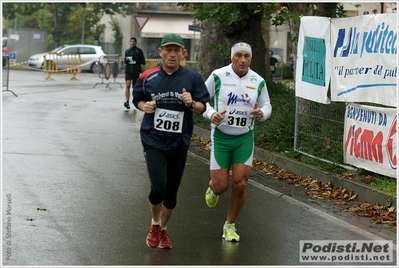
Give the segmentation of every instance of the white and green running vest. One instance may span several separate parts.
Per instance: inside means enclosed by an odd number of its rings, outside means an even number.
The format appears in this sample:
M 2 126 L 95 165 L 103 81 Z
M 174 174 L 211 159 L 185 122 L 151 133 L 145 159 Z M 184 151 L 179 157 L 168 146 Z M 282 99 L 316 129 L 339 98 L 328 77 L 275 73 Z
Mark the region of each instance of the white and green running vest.
M 211 98 L 214 97 L 214 104 L 213 108 L 208 102 L 203 116 L 209 119 L 214 112 L 227 111 L 224 115 L 223 121 L 217 126 L 212 123 L 212 128 L 216 127 L 225 134 L 234 135 L 240 135 L 248 132 L 254 128 L 254 118 L 251 112 L 253 111 L 256 102 L 258 102 L 258 107 L 262 110 L 263 114 L 261 121 L 265 121 L 271 114 L 272 108 L 265 80 L 255 72 L 249 69 L 247 75 L 241 78 L 232 70 L 232 64 L 213 71 L 205 83 Z

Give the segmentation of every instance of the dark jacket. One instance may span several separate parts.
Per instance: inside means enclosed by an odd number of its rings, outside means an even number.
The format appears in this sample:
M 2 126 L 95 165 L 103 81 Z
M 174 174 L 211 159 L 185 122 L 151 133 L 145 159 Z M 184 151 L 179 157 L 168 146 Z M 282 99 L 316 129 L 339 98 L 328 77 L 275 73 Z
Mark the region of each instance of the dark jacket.
M 142 72 L 141 65 L 145 65 L 146 62 L 143 51 L 141 49 L 137 47 L 132 47 L 134 48 L 130 48 L 125 51 L 125 64 L 126 64 L 125 68 L 125 72 L 136 73 L 140 73 Z M 129 60 L 126 60 L 126 57 L 132 57 L 133 61 L 133 63 L 130 63 Z
M 180 66 L 178 70 L 171 74 L 167 74 L 160 66 L 146 70 L 139 78 L 133 90 L 133 102 L 136 108 L 140 101 L 155 101 L 158 108 L 184 112 L 182 133 L 175 133 L 159 131 L 154 128 L 154 114 L 144 114 L 140 130 L 142 144 L 144 149 L 151 148 L 155 148 L 166 151 L 176 148 L 181 148 L 188 150 L 194 126 L 193 112 L 188 108 L 184 104 L 180 97 L 183 88 L 190 92 L 193 100 L 201 102 L 204 104 L 208 102 L 210 98 L 209 94 L 204 82 L 198 73 L 191 69 Z

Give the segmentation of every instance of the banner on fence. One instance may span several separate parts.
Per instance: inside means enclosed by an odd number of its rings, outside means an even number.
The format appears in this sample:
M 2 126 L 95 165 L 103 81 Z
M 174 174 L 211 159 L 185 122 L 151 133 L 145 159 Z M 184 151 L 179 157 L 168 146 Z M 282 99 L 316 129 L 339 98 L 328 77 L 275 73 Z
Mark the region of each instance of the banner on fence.
M 331 101 L 356 102 L 368 102 L 397 107 L 397 13 L 384 14 L 370 15 L 347 18 L 331 19 L 331 28 L 332 62 L 331 87 Z
M 298 45 L 298 54 L 296 68 L 296 96 L 306 99 L 326 104 L 331 103 L 327 95 L 331 73 L 331 57 L 330 34 L 330 19 L 324 17 L 306 16 L 301 18 Z
M 385 108 L 349 103 L 346 107 L 344 133 L 344 163 L 350 164 L 379 174 L 395 178 L 398 176 L 396 172 L 397 166 L 397 118 L 396 109 L 392 108 Z

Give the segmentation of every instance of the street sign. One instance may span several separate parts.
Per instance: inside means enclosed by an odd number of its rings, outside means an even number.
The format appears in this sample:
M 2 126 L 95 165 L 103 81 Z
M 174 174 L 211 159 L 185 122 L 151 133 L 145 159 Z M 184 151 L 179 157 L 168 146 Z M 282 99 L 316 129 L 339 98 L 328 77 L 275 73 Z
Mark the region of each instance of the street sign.
M 189 30 L 197 32 L 201 32 L 201 28 L 197 26 L 191 25 L 189 25 L 188 28 Z
M 139 29 L 141 31 L 147 22 L 149 20 L 150 16 L 138 15 L 134 15 L 134 18 Z
M 11 40 L 15 40 L 18 41 L 19 39 L 19 35 L 17 34 L 11 34 L 10 37 Z
M 16 60 L 16 53 L 14 52 L 9 54 L 10 60 Z

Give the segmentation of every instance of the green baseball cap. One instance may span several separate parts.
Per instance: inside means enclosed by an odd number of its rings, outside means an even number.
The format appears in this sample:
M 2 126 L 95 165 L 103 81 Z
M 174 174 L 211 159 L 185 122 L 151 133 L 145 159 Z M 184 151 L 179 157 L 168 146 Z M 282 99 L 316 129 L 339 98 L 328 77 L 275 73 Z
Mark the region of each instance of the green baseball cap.
M 172 44 L 180 46 L 184 48 L 184 43 L 183 39 L 180 35 L 174 34 L 168 34 L 164 36 L 161 42 L 161 46 L 172 45 Z

